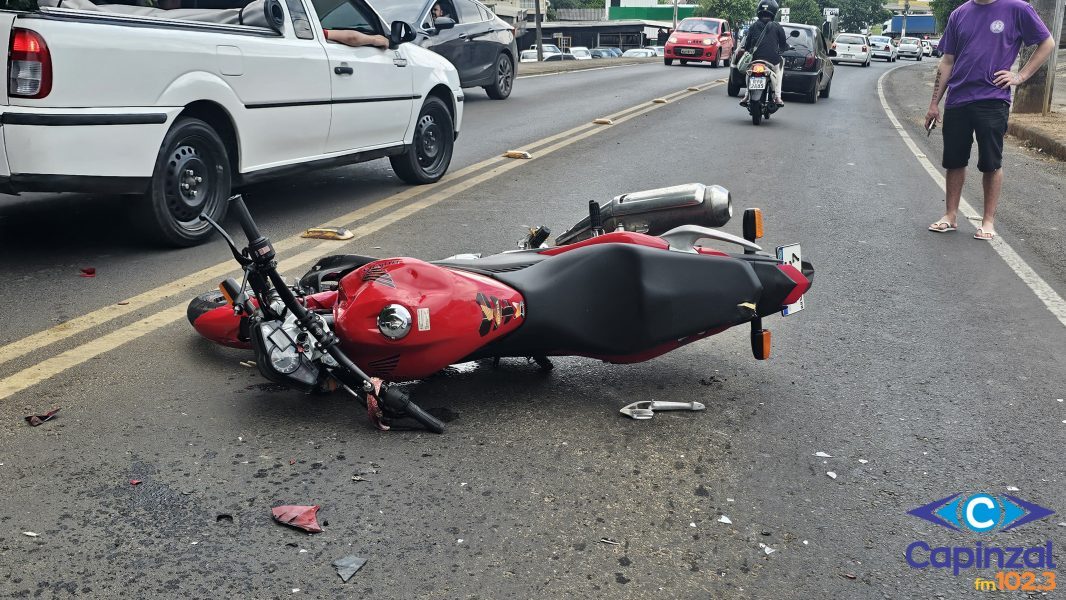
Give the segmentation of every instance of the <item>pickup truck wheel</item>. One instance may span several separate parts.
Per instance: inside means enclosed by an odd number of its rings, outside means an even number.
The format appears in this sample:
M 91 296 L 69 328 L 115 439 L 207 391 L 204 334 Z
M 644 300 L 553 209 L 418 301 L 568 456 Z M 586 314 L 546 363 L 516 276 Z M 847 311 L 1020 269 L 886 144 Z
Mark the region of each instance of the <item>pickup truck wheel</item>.
M 501 53 L 497 59 L 496 72 L 496 76 L 494 84 L 484 87 L 487 94 L 491 99 L 500 100 L 506 99 L 512 91 L 514 78 L 514 66 L 511 58 L 506 54 Z
M 194 246 L 206 240 L 214 233 L 208 224 L 199 220 L 199 215 L 204 212 L 219 223 L 225 216 L 231 185 L 230 163 L 225 145 L 216 132 L 205 122 L 192 118 L 183 118 L 177 121 L 165 137 L 158 153 L 150 188 L 143 202 L 139 203 L 139 225 L 153 237 L 173 246 Z
M 404 154 L 389 157 L 394 171 L 404 181 L 411 184 L 426 184 L 438 181 L 448 169 L 452 156 L 454 141 L 454 131 L 452 118 L 449 109 L 441 99 L 431 96 L 426 100 L 417 119 L 412 143 Z

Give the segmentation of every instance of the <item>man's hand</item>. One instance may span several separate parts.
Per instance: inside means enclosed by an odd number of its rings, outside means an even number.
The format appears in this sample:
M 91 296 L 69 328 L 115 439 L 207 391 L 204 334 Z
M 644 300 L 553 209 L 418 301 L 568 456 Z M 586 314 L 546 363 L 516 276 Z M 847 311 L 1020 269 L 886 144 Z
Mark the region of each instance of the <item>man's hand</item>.
M 940 112 L 939 105 L 931 105 L 927 113 L 925 120 L 925 127 L 927 130 L 930 128 L 931 124 L 935 122 L 938 123 L 942 122 Z
M 1025 80 L 1020 73 L 1015 73 L 1009 70 L 1000 70 L 995 73 L 994 78 L 994 83 L 998 88 L 1008 89 L 1012 86 L 1017 86 L 1022 84 Z

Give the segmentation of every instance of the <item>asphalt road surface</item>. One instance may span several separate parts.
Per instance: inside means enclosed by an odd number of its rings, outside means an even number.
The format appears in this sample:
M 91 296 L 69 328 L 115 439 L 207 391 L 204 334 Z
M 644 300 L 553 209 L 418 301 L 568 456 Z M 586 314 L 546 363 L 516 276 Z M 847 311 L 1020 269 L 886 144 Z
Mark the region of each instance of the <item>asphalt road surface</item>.
M 726 332 L 642 365 L 610 365 L 587 359 L 561 359 L 547 376 L 523 361 L 463 366 L 411 386 L 414 400 L 451 418 L 445 435 L 371 431 L 361 407 L 339 395 L 310 397 L 276 387 L 239 363 L 251 356 L 198 339 L 183 317 L 187 300 L 231 272 L 221 242 L 181 251 L 158 250 L 138 240 L 119 215 L 126 200 L 72 196 L 0 198 L 0 273 L 5 307 L 0 316 L 0 597 L 260 598 L 957 598 L 975 595 L 974 579 L 996 570 L 914 569 L 903 558 L 910 542 L 1041 546 L 1062 539 L 1061 513 L 1011 531 L 977 535 L 951 531 L 906 514 L 909 510 L 959 492 L 1007 493 L 1055 511 L 1066 510 L 1062 448 L 1066 416 L 1066 339 L 1062 317 L 1052 313 L 1066 290 L 1059 229 L 1066 169 L 1027 150 L 1009 149 L 1000 235 L 1017 256 L 1012 269 L 993 245 L 972 239 L 973 224 L 944 236 L 925 230 L 940 215 L 942 192 L 888 118 L 877 93 L 878 80 L 893 64 L 869 68 L 839 66 L 830 98 L 810 106 L 795 99 L 759 128 L 724 90 L 725 69 L 647 65 L 518 80 L 512 99 L 497 103 L 472 90 L 450 178 L 435 186 L 413 190 L 399 184 L 384 161 L 295 177 L 247 191 L 253 212 L 296 274 L 318 255 L 341 252 L 425 258 L 510 249 L 528 225 L 546 224 L 559 233 L 584 215 L 587 202 L 637 190 L 695 181 L 725 185 L 739 210 L 756 205 L 766 211 L 766 247 L 798 241 L 818 272 L 804 312 L 768 319 L 775 354 L 766 362 L 752 360 L 747 327 Z M 937 157 L 937 137 L 926 139 L 918 123 L 928 98 L 928 62 L 896 70 L 884 80 L 885 96 L 920 154 Z M 622 405 L 641 399 L 703 401 L 708 410 L 633 422 L 617 413 Z M 310 536 L 271 522 L 270 507 L 280 504 L 319 504 L 326 531 Z M 358 238 L 346 243 L 293 239 L 302 228 L 325 223 L 351 225 Z M 330 563 L 352 553 L 370 561 L 344 585 Z M 32 429 L 22 418 L 61 405 L 58 419 Z M 497 159 L 508 149 L 529 149 L 533 161 Z M 972 181 L 965 197 L 979 209 L 980 196 Z M 610 115 L 616 124 L 591 127 L 591 119 Z M 98 270 L 95 279 L 77 276 L 88 265 Z M 1038 298 L 1031 273 L 1046 285 Z

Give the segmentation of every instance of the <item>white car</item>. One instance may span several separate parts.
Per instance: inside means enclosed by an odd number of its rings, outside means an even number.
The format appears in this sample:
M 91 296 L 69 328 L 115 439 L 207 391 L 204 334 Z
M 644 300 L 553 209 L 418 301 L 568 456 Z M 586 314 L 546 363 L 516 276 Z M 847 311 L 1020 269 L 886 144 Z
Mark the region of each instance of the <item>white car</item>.
M 902 58 L 906 57 L 915 59 L 917 61 L 922 60 L 923 54 L 923 48 L 921 42 L 918 38 L 909 37 L 905 37 L 900 39 L 897 49 L 898 56 Z
M 895 62 L 898 57 L 897 51 L 890 38 L 886 36 L 870 36 L 868 39 L 870 44 L 870 48 L 872 57 L 882 59 L 888 62 Z
M 924 56 L 932 56 L 933 49 L 931 44 L 927 40 L 922 40 L 921 42 Z
M 553 44 L 542 44 L 542 52 L 544 59 L 551 55 L 559 55 L 563 54 L 562 50 L 557 46 Z M 533 50 L 535 56 L 536 47 L 535 43 L 530 46 L 529 50 Z
M 625 51 L 622 55 L 622 57 L 627 57 L 631 58 L 636 57 L 652 58 L 657 56 L 655 50 L 648 48 L 634 48 Z
M 573 55 L 575 59 L 580 60 L 592 60 L 592 56 L 590 50 L 586 47 L 571 47 L 569 52 Z
M 830 47 L 831 53 L 830 53 L 832 64 L 849 63 L 854 63 L 859 64 L 864 67 L 869 67 L 871 63 L 871 59 L 870 44 L 868 39 L 864 36 L 856 34 L 848 34 L 839 34 Z
M 651 46 L 647 47 L 655 51 L 656 56 L 661 57 L 665 57 L 665 46 Z
M 533 62 L 537 62 L 537 54 L 536 50 L 523 50 L 520 54 L 520 62 L 523 63 Z
M 456 69 L 443 56 L 411 43 L 416 33 L 404 21 L 387 25 L 367 3 L 326 0 L 257 0 L 240 9 L 168 9 L 67 0 L 40 0 L 38 11 L 23 13 L 0 11 L 0 41 L 9 51 L 0 104 L 0 192 L 89 192 L 139 195 L 128 204 L 147 234 L 170 245 L 187 246 L 206 241 L 213 233 L 200 214 L 223 221 L 232 187 L 308 170 L 389 157 L 396 175 L 410 183 L 437 182 L 448 169 L 463 113 L 464 96 Z M 324 30 L 352 29 L 388 37 L 394 48 L 352 47 L 325 40 Z

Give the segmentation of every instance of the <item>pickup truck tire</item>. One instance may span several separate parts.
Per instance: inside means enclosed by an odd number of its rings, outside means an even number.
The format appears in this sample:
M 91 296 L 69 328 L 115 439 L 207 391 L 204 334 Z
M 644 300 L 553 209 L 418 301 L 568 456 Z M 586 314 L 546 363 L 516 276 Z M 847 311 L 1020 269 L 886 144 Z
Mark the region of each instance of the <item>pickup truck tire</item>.
M 414 185 L 433 183 L 439 180 L 448 169 L 452 156 L 455 136 L 452 117 L 447 105 L 439 97 L 429 96 L 423 105 L 416 123 L 412 143 L 403 154 L 390 157 L 392 168 L 403 181 Z
M 231 171 L 226 146 L 217 133 L 206 123 L 198 119 L 185 117 L 178 119 L 164 138 L 157 156 L 150 188 L 137 212 L 138 225 L 152 238 L 173 246 L 184 247 L 196 245 L 208 239 L 214 233 L 209 224 L 199 221 L 199 215 L 205 212 L 219 223 L 224 219 L 228 206 L 227 200 L 231 189 Z
M 487 94 L 491 99 L 500 100 L 506 99 L 510 94 L 513 88 L 514 76 L 514 65 L 512 59 L 506 53 L 501 53 L 497 59 L 495 74 L 495 79 L 492 85 L 483 87 Z

